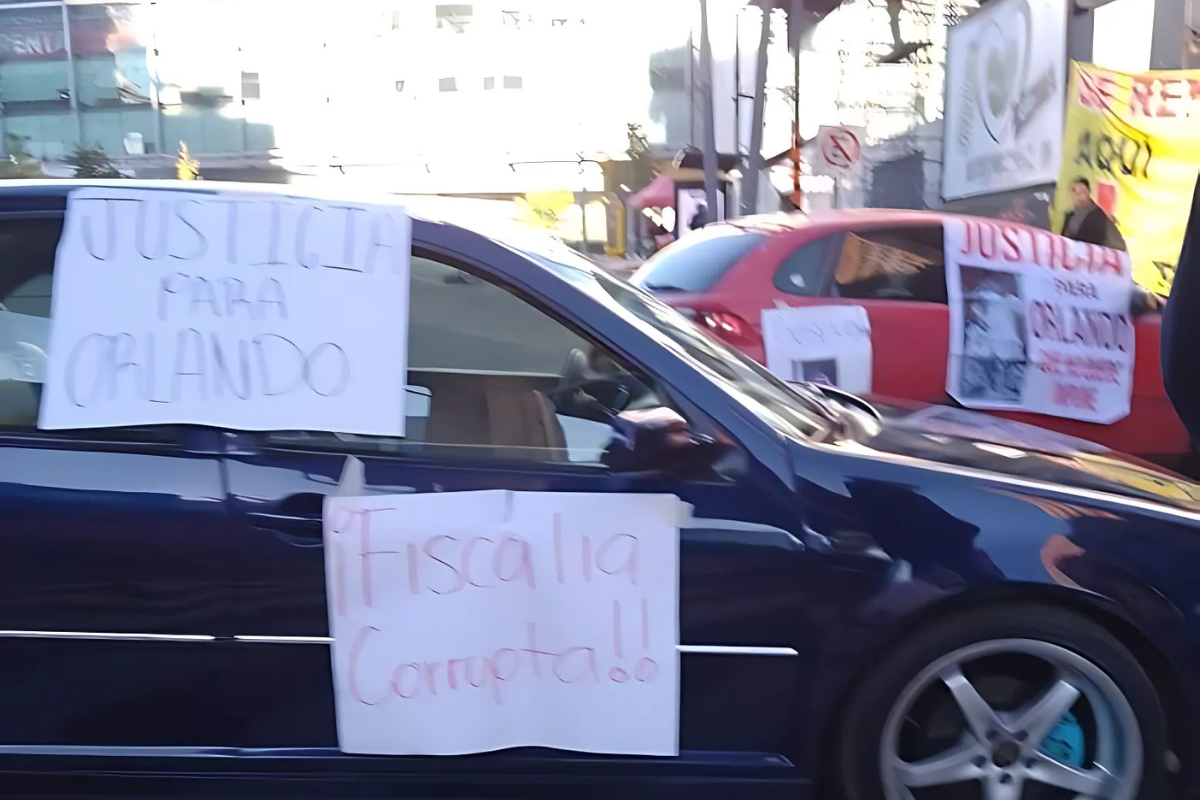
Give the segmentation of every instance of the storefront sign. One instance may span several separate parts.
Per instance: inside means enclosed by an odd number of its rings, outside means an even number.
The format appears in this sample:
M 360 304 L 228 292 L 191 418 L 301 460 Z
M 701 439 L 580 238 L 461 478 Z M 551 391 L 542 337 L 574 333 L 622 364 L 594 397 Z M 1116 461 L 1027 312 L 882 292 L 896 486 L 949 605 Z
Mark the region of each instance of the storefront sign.
M 351 753 L 453 755 L 532 746 L 601 753 L 665 756 L 678 755 L 679 705 L 678 604 L 679 528 L 688 507 L 672 495 L 485 491 L 326 498 L 324 538 L 339 747 Z
M 978 12 L 949 29 L 946 74 L 945 138 L 942 195 L 948 200 L 1053 182 L 1058 171 L 1062 146 L 1066 27 L 1069 4 L 1052 0 L 997 0 L 983 5 Z
M 1133 378 L 1135 332 L 1130 309 L 1134 284 L 1127 254 L 1027 228 L 973 220 L 948 220 L 945 224 L 945 259 L 951 328 L 946 391 L 964 406 L 980 409 L 1018 410 L 1108 424 L 1129 415 Z

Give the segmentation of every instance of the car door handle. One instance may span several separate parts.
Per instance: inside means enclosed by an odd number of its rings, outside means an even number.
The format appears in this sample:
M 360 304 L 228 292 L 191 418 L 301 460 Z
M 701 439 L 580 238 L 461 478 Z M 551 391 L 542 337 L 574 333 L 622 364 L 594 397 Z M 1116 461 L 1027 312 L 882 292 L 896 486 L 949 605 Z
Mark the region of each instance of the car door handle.
M 322 518 L 318 517 L 260 512 L 248 512 L 251 528 L 268 531 L 287 544 L 299 547 L 320 547 L 323 543 L 323 531 Z
M 322 517 L 317 517 L 259 512 L 248 512 L 253 527 L 272 530 L 301 531 L 320 533 L 322 529 Z

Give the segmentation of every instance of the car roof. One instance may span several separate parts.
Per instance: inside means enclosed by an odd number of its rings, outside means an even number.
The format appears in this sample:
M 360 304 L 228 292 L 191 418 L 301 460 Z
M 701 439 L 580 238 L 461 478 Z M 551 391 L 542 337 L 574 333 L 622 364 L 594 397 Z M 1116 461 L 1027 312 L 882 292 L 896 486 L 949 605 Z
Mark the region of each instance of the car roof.
M 60 212 L 65 209 L 67 195 L 73 190 L 84 188 L 103 188 L 193 192 L 200 194 L 233 193 L 255 195 L 268 195 L 325 201 L 375 202 L 405 206 L 405 195 L 367 191 L 335 183 L 298 187 L 292 185 L 246 182 L 115 179 L 13 179 L 0 182 L 0 211 L 39 211 Z M 413 221 L 413 242 L 448 243 L 478 237 L 497 243 L 521 254 L 544 270 L 552 272 L 565 268 L 584 273 L 592 273 L 603 270 L 551 235 L 519 225 L 494 227 L 484 230 L 463 226 L 426 208 L 418 213 L 407 207 L 406 212 Z
M 861 208 L 824 210 L 808 213 L 798 211 L 755 215 L 714 223 L 716 225 L 732 225 L 743 229 L 774 233 L 780 233 L 813 226 L 834 228 L 866 222 L 889 224 L 906 224 L 939 223 L 950 218 L 963 218 L 963 215 L 931 210 Z

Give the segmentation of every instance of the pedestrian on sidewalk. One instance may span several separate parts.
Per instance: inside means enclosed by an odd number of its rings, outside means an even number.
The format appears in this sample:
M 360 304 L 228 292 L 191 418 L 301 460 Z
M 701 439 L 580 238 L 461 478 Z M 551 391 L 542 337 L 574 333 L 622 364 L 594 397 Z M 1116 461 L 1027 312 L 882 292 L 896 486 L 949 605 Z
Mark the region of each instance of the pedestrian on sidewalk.
M 1116 225 L 1092 198 L 1090 184 L 1086 178 L 1078 177 L 1071 186 L 1074 209 L 1065 216 L 1060 234 L 1064 237 L 1121 251 L 1126 251 L 1126 244 Z

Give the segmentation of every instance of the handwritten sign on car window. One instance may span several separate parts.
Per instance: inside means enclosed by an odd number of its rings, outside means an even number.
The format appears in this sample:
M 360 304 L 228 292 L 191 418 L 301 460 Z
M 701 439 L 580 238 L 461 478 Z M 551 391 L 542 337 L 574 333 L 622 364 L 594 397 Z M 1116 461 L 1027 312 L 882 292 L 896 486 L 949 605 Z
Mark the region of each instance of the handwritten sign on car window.
M 324 536 L 339 745 L 347 753 L 464 755 L 525 745 L 601 753 L 673 755 L 678 753 L 678 527 L 686 507 L 675 496 L 484 491 L 478 492 L 326 498 Z
M 411 225 L 399 206 L 328 202 L 280 196 L 123 189 L 82 189 L 71 193 L 53 276 L 49 362 L 38 427 L 52 429 L 191 422 L 240 429 L 305 429 L 376 435 L 403 435 Z
M 768 370 L 786 381 L 806 382 L 831 385 L 856 393 L 870 393 L 872 383 L 873 357 L 870 322 L 865 307 L 852 305 L 833 304 L 769 309 L 762 311 L 762 328 Z

